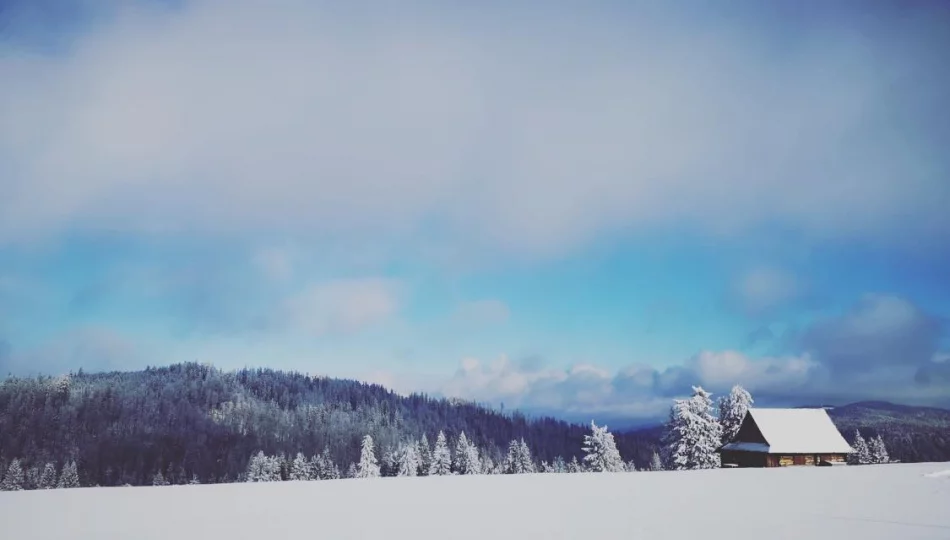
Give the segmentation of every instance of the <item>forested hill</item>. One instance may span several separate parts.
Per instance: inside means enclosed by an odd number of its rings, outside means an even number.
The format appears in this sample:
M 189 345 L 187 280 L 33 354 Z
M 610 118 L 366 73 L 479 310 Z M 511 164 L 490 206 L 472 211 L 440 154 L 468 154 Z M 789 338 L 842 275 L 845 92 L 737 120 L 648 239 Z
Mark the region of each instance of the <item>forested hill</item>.
M 855 403 L 843 406 L 828 408 L 828 412 L 837 427 L 845 436 L 849 442 L 853 440 L 855 430 L 859 430 L 864 437 L 881 435 L 890 453 L 891 458 L 906 462 L 950 461 L 950 410 L 937 408 L 900 405 L 879 401 Z
M 65 377 L 9 378 L 0 385 L 0 472 L 16 457 L 29 466 L 77 461 L 82 485 L 140 485 L 150 483 L 155 472 L 161 472 L 175 484 L 195 477 L 203 483 L 235 480 L 247 470 L 250 457 L 261 450 L 269 455 L 319 454 L 327 448 L 334 462 L 343 467 L 359 460 L 361 437 L 371 434 L 381 455 L 407 440 L 427 436 L 431 442 L 440 430 L 452 441 L 463 432 L 498 463 L 503 460 L 510 441 L 523 438 L 538 462 L 581 455 L 584 436 L 590 428 L 548 418 L 530 419 L 516 413 L 504 414 L 475 404 L 431 398 L 423 395 L 400 396 L 380 386 L 263 369 L 224 372 L 209 366 L 190 363 L 135 372 L 79 373 Z M 623 458 L 645 468 L 654 449 L 652 437 L 624 436 L 617 443 Z

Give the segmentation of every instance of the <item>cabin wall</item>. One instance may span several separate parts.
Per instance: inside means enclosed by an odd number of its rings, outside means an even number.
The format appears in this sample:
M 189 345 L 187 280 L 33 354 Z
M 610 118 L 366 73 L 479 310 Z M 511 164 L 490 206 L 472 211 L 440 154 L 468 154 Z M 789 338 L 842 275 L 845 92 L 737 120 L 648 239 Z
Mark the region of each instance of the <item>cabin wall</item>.
M 766 462 L 767 454 L 763 453 L 755 452 L 729 451 L 721 451 L 721 462 L 724 464 L 734 464 L 740 467 L 766 467 Z
M 734 464 L 740 467 L 777 467 L 800 466 L 815 466 L 823 462 L 841 463 L 846 462 L 847 454 L 769 454 L 753 452 L 731 451 L 721 451 L 721 461 L 723 465 Z

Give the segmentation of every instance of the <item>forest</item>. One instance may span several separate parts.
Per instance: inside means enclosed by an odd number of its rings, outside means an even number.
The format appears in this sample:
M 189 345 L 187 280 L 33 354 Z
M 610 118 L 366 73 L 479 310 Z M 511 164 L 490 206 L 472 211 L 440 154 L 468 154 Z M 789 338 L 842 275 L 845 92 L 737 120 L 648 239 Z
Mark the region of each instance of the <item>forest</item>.
M 22 470 L 23 484 L 32 487 L 103 486 L 231 482 L 271 474 L 285 480 L 301 474 L 324 477 L 354 476 L 366 458 L 367 438 L 382 475 L 397 475 L 409 459 L 418 473 L 427 474 L 432 463 L 421 464 L 441 445 L 447 448 L 450 471 L 474 470 L 471 463 L 477 461 L 479 472 L 575 472 L 589 465 L 591 436 L 609 438 L 617 452 L 608 469 L 621 465 L 626 470 L 669 468 L 702 468 L 718 466 L 716 435 L 701 445 L 704 455 L 676 455 L 670 434 L 677 431 L 676 410 L 699 409 L 717 434 L 730 429 L 722 417 L 731 410 L 733 425 L 751 402 L 751 396 L 732 403 L 736 391 L 719 401 L 720 419 L 713 418 L 713 404 L 705 391 L 674 403 L 667 426 L 616 434 L 551 418 L 529 418 L 517 412 L 504 413 L 473 403 L 420 395 L 401 396 L 379 385 L 263 369 L 226 372 L 205 364 L 187 363 L 135 372 L 78 373 L 57 377 L 6 378 L 0 385 L 0 471 Z M 937 409 L 922 423 L 919 412 L 866 413 L 874 405 L 831 412 L 850 442 L 856 429 L 887 444 L 891 460 L 934 461 L 950 459 L 946 422 Z

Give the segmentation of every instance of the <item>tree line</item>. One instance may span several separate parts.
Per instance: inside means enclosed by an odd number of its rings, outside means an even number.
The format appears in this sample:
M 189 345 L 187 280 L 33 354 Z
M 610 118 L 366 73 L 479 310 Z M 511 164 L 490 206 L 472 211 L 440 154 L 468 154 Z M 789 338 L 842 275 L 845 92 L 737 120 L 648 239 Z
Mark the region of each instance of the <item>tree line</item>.
M 55 487 L 184 484 L 358 477 L 375 474 L 374 462 L 381 476 L 416 476 L 458 474 L 516 474 L 540 472 L 566 473 L 592 471 L 676 470 L 720 467 L 717 448 L 734 436 L 753 401 L 749 393 L 737 385 L 714 406 L 711 395 L 697 386 L 689 398 L 675 400 L 659 438 L 652 432 L 617 434 L 593 423 L 587 427 L 547 418 L 528 418 L 514 411 L 505 414 L 475 403 L 433 398 L 420 394 L 401 396 L 377 385 L 262 369 L 225 372 L 203 364 L 187 363 L 135 372 L 87 374 L 80 371 L 63 377 L 7 378 L 0 387 L 0 488 L 48 489 L 56 476 Z M 867 464 L 878 461 L 885 442 L 879 434 L 868 443 Z

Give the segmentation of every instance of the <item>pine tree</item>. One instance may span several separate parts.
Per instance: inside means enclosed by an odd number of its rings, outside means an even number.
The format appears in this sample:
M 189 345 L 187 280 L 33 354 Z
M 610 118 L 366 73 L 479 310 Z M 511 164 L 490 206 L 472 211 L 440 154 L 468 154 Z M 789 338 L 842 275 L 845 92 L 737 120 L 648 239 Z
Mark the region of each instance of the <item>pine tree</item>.
M 711 415 L 712 405 L 711 395 L 700 387 L 693 387 L 694 395 L 689 399 L 675 401 L 671 411 L 664 442 L 669 468 L 674 470 L 718 468 L 721 464 L 718 452 L 722 436 L 722 428 L 717 420 Z
M 719 422 L 722 428 L 722 436 L 721 440 L 722 444 L 728 443 L 736 436 L 747 413 L 754 401 L 750 393 L 739 385 L 735 385 L 727 396 L 722 397 L 719 401 Z
M 441 430 L 438 435 L 435 447 L 432 454 L 432 459 L 429 472 L 429 475 L 451 475 L 451 456 L 447 445 L 447 441 L 444 434 Z
M 380 467 L 375 456 L 373 440 L 370 435 L 366 435 L 363 439 L 362 444 L 360 461 L 357 467 L 357 478 L 375 478 L 380 476 Z
M 879 464 L 889 463 L 890 459 L 888 452 L 881 436 L 879 435 L 869 440 L 871 442 L 868 444 L 869 450 L 870 463 Z
M 635 460 L 631 460 L 627 462 L 626 461 L 624 470 L 627 472 L 637 472 L 638 470 L 634 461 Z
M 302 453 L 298 452 L 295 457 L 291 465 L 289 476 L 289 479 L 293 481 L 304 481 L 311 480 L 313 476 L 312 470 L 309 462 Z
M 481 465 L 477 447 L 469 441 L 462 431 L 457 442 L 455 456 L 455 473 L 463 475 L 481 474 Z
M 650 466 L 650 470 L 655 471 L 660 471 L 664 470 L 663 464 L 661 459 L 659 453 L 654 451 L 651 459 Z
M 315 456 L 314 460 L 316 463 L 314 477 L 318 479 L 328 480 L 329 479 L 339 479 L 341 476 L 340 471 L 333 461 L 328 447 L 325 447 L 323 452 L 320 456 Z
M 47 463 L 44 468 L 39 481 L 39 489 L 52 489 L 56 487 L 57 479 L 56 466 L 52 463 Z
M 157 471 L 153 477 L 152 482 L 152 486 L 166 486 L 170 485 L 168 481 L 163 475 L 161 471 Z
M 568 473 L 580 473 L 585 471 L 582 466 L 578 461 L 577 457 L 573 456 L 571 461 L 568 465 L 567 469 Z
M 854 465 L 861 465 L 871 463 L 871 453 L 868 445 L 858 430 L 856 430 L 854 440 L 851 444 L 853 451 L 848 457 L 848 463 Z
M 419 464 L 416 447 L 414 443 L 406 444 L 402 450 L 399 457 L 399 466 L 397 476 L 406 477 L 413 477 L 417 476 L 419 468 Z
M 246 474 L 246 482 L 259 482 L 263 481 L 265 462 L 266 458 L 262 450 L 250 458 Z
M 529 447 L 522 437 L 519 444 L 519 449 L 520 467 L 524 474 L 536 473 L 536 467 L 529 448 Z
M 191 480 L 189 481 L 189 485 L 200 485 L 201 482 L 199 480 L 196 474 L 193 474 Z
M 530 450 L 523 438 L 519 440 L 512 440 L 509 445 L 508 453 L 505 460 L 504 471 L 507 474 L 528 474 L 536 472 L 535 465 L 531 456 Z
M 553 472 L 560 474 L 567 472 L 567 465 L 562 457 L 559 454 L 555 459 L 552 465 Z
M 0 484 L 0 491 L 19 491 L 24 489 L 25 475 L 19 459 L 14 459 L 10 464 Z
M 348 470 L 347 468 L 346 478 L 357 478 L 358 476 L 358 470 L 356 464 L 351 462 L 349 465 Z
M 25 474 L 24 489 L 27 490 L 32 490 L 39 489 L 40 479 L 41 472 L 39 468 L 34 465 L 26 470 Z
M 417 446 L 419 470 L 418 475 L 421 476 L 428 476 L 432 463 L 432 451 L 428 441 L 427 436 L 423 434 Z
M 63 466 L 58 484 L 57 485 L 58 488 L 78 488 L 80 485 L 77 466 L 74 460 Z
M 608 431 L 606 426 L 599 427 L 591 421 L 591 435 L 586 435 L 583 450 L 585 454 L 584 460 L 589 471 L 596 472 L 623 472 L 626 467 L 616 447 L 613 435 Z

